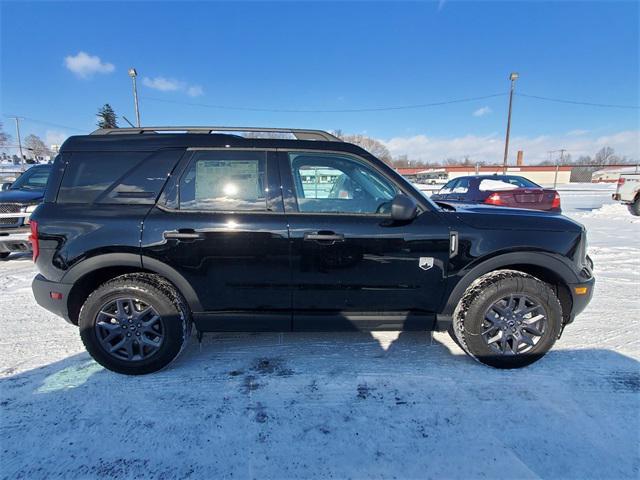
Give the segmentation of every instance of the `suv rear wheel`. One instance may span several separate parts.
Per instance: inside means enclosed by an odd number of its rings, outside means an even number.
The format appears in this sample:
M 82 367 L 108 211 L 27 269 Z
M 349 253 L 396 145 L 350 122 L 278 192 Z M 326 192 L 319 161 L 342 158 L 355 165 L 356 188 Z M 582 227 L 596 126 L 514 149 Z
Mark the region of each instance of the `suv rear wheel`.
M 86 300 L 80 311 L 79 319 L 80 335 L 85 346 L 93 358 L 105 368 L 119 373 L 135 375 L 155 372 L 165 367 L 177 357 L 187 343 L 191 328 L 189 312 L 182 297 L 172 285 L 161 277 L 148 274 L 127 274 L 113 279 L 100 286 Z
M 549 285 L 532 276 L 519 271 L 501 270 L 486 274 L 472 283 L 465 293 L 454 313 L 453 332 L 458 344 L 472 357 L 485 364 L 498 368 L 517 368 L 526 366 L 538 360 L 551 349 L 560 332 L 562 321 L 562 310 L 559 300 Z

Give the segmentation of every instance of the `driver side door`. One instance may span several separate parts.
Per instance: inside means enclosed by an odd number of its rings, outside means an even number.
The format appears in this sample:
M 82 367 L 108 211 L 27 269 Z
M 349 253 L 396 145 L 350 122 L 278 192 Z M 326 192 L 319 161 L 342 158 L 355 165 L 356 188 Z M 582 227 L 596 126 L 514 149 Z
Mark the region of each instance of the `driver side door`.
M 293 330 L 425 330 L 430 328 L 443 291 L 443 278 L 448 256 L 448 229 L 433 212 L 424 211 L 411 223 L 398 224 L 392 221 L 389 213 L 391 201 L 402 189 L 366 160 L 351 154 L 289 151 L 278 154 L 291 247 Z

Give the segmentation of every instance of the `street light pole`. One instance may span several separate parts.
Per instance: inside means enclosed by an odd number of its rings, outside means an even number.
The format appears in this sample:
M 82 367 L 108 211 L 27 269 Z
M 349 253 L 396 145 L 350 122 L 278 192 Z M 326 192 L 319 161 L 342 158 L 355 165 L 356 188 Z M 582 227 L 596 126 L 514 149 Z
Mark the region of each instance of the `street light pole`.
M 508 155 L 510 133 L 511 121 L 513 96 L 515 88 L 515 82 L 519 76 L 519 74 L 515 72 L 512 72 L 509 77 L 511 81 L 510 95 L 509 100 L 508 117 L 506 134 L 504 155 L 503 162 L 503 173 L 506 173 L 507 169 Z
M 136 82 L 137 72 L 135 68 L 130 68 L 128 71 L 129 76 L 132 78 L 133 90 L 134 102 L 136 119 L 137 127 L 141 127 L 139 108 L 138 98 L 137 91 L 137 84 Z

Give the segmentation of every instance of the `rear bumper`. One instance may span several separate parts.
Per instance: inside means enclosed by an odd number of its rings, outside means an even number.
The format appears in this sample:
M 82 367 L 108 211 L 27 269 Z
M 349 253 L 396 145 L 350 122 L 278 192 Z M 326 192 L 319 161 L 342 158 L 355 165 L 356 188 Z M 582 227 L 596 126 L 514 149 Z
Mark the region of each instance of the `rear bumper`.
M 42 275 L 38 274 L 34 279 L 32 283 L 32 290 L 36 301 L 40 306 L 53 313 L 64 318 L 67 322 L 72 323 L 69 317 L 68 310 L 68 295 L 74 285 L 68 284 L 64 284 L 57 282 L 52 282 L 44 278 Z M 53 292 L 62 294 L 61 299 L 53 299 L 51 293 Z
M 31 245 L 29 241 L 30 228 L 18 228 L 10 230 L 6 229 L 4 230 L 0 230 L 0 252 L 26 252 L 31 251 Z

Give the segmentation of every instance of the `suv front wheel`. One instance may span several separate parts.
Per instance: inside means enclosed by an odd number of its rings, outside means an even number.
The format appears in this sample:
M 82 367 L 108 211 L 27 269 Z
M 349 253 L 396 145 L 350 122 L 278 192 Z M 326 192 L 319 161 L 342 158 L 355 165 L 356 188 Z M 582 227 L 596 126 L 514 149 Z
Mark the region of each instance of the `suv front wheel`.
M 191 325 L 189 312 L 185 302 L 174 286 L 159 276 L 139 273 L 119 276 L 103 284 L 88 297 L 81 309 L 79 317 L 80 336 L 87 350 L 94 359 L 107 369 L 120 373 L 133 375 L 151 373 L 162 369 L 174 360 L 185 346 L 190 335 Z
M 562 323 L 562 310 L 559 300 L 549 285 L 534 277 L 519 271 L 501 270 L 486 274 L 473 282 L 466 291 L 454 312 L 453 333 L 458 344 L 471 356 L 482 363 L 498 368 L 517 368 L 526 366 L 536 361 L 549 351 L 558 337 Z

